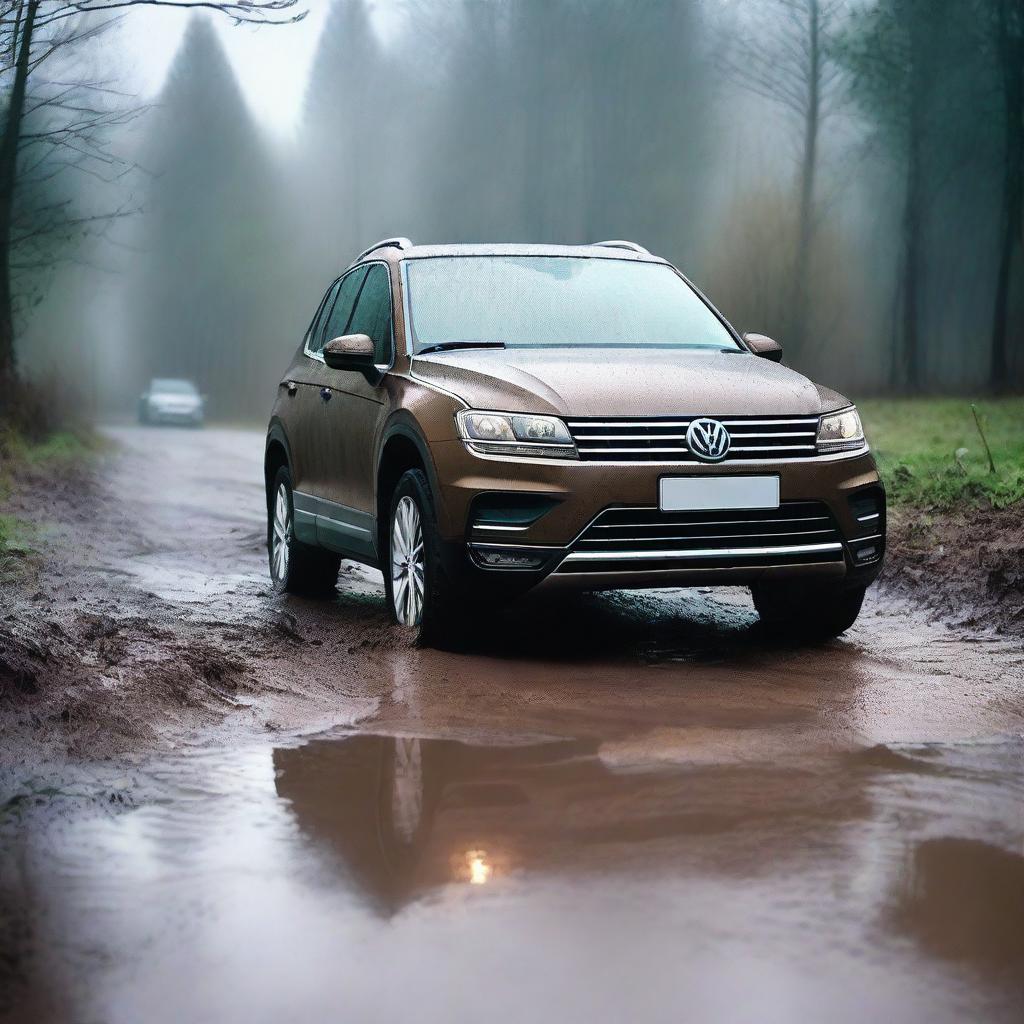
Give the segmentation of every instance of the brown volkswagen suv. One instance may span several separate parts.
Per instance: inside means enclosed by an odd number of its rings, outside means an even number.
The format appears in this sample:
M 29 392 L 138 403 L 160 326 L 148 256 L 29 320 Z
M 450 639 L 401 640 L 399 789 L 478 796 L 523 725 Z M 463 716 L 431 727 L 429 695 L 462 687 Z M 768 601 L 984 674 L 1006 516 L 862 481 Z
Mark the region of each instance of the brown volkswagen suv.
M 885 533 L 885 496 L 856 411 L 846 399 L 780 364 L 781 346 L 761 335 L 740 335 L 675 267 L 632 242 L 612 241 L 583 246 L 499 245 L 416 245 L 397 237 L 367 249 L 328 289 L 279 387 L 268 431 L 265 458 L 270 566 L 276 589 L 330 592 L 343 556 L 382 569 L 389 607 L 397 622 L 434 641 L 458 629 L 466 612 L 533 588 L 615 589 L 748 584 L 762 621 L 780 633 L 816 638 L 838 635 L 855 621 L 866 589 L 881 569 Z

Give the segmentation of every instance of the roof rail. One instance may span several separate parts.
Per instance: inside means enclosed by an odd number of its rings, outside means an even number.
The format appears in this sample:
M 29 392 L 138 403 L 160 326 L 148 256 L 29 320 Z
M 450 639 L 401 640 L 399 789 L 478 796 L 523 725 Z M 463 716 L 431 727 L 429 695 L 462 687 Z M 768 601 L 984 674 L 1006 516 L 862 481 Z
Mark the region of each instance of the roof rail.
M 413 244 L 409 238 L 403 237 L 393 237 L 381 240 L 375 243 L 360 253 L 353 262 L 357 262 L 362 259 L 370 253 L 378 249 L 388 247 L 394 247 L 402 250 L 411 248 Z
M 625 249 L 631 251 L 641 254 L 650 255 L 649 251 L 635 242 L 624 240 L 606 240 L 593 243 L 592 244 L 599 247 L 604 247 Z

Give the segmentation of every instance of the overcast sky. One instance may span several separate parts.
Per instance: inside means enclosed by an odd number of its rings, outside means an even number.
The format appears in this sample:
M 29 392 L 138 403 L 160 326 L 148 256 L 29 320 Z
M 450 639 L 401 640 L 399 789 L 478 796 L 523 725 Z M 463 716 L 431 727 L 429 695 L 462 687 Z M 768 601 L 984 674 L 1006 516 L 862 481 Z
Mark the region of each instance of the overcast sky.
M 255 28 L 248 26 L 234 26 L 227 17 L 198 14 L 191 15 L 177 9 L 142 8 L 127 16 L 120 27 L 125 57 L 124 76 L 145 99 L 153 99 L 158 93 L 190 17 L 208 17 L 216 27 L 246 97 L 256 117 L 269 130 L 286 139 L 294 126 L 301 104 L 317 40 L 331 0 L 308 0 L 309 13 L 304 21 L 292 26 Z

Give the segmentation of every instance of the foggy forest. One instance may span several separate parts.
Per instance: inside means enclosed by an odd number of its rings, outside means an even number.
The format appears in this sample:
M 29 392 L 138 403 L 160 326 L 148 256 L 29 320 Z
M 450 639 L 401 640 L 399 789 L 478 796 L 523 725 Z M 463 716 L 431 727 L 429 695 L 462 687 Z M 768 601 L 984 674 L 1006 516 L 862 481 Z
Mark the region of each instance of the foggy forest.
M 273 137 L 238 85 L 214 24 L 218 12 L 193 12 L 163 87 L 153 103 L 127 93 L 104 58 L 122 18 L 146 18 L 145 5 L 0 2 L 5 124 L 1 156 L 0 394 L 11 396 L 14 380 L 36 379 L 96 414 L 129 414 L 144 383 L 154 375 L 192 377 L 209 397 L 210 415 L 229 420 L 260 420 L 326 286 L 364 247 L 385 236 L 407 235 L 417 242 L 634 240 L 679 266 L 738 328 L 776 336 L 794 367 L 850 394 L 1011 390 L 1023 384 L 1024 0 L 403 0 L 310 0 L 330 6 L 308 78 L 300 121 L 286 144 Z M 226 5 L 236 17 L 269 21 L 259 32 L 285 33 L 306 4 Z

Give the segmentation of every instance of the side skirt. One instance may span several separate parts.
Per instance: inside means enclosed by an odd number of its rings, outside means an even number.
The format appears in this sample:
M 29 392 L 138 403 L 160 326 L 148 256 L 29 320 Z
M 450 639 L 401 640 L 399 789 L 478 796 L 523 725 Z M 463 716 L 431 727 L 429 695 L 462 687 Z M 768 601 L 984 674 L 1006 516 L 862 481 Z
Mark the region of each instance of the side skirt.
M 370 514 L 324 499 L 298 491 L 293 491 L 296 538 L 305 543 L 319 545 L 359 561 L 377 565 L 376 534 L 376 518 Z

